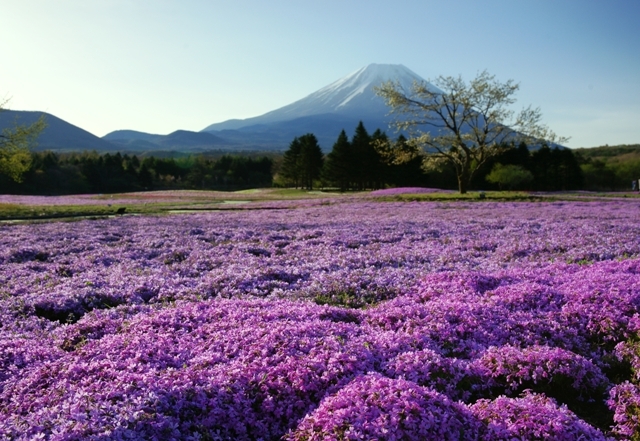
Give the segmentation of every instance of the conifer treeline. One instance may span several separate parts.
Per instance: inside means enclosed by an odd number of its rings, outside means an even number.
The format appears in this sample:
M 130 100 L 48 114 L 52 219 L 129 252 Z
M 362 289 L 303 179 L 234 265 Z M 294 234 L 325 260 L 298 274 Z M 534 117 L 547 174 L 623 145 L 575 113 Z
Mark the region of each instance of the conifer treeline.
M 136 155 L 106 154 L 102 155 L 92 152 L 61 154 L 50 152 L 32 153 L 32 165 L 23 177 L 23 182 L 17 183 L 4 176 L 0 176 L 0 189 L 3 193 L 20 194 L 52 194 L 113 193 L 122 192 L 167 189 L 210 189 L 231 190 L 271 186 L 272 178 L 273 158 L 265 156 L 255 157 L 225 154 L 220 157 L 195 156 L 182 158 L 167 158 L 147 157 L 140 159 Z
M 407 140 L 401 136 L 394 143 L 390 143 L 387 135 L 378 128 L 371 136 L 360 121 L 350 142 L 345 131 L 342 130 L 330 153 L 323 157 L 314 134 L 307 134 L 294 140 L 284 155 L 284 160 L 275 182 L 280 185 L 312 188 L 314 182 L 322 186 L 338 187 L 340 191 L 374 189 L 390 186 L 420 185 L 426 183 L 426 176 L 422 169 L 422 159 L 417 157 L 401 162 L 395 162 L 390 155 L 385 155 L 384 145 L 390 151 L 401 151 Z M 300 148 L 300 145 L 314 145 L 306 150 Z M 296 176 L 304 176 L 306 180 L 302 181 Z M 306 159 L 311 154 L 314 159 Z M 306 164 L 303 168 L 300 164 Z
M 21 183 L 16 183 L 5 176 L 0 176 L 0 192 L 18 194 L 58 194 L 103 193 L 166 189 L 206 189 L 233 190 L 277 185 L 311 189 L 315 187 L 338 189 L 342 191 L 404 186 L 417 186 L 450 189 L 458 188 L 455 171 L 446 166 L 424 169 L 423 154 L 410 145 L 402 135 L 393 141 L 379 129 L 370 135 L 360 122 L 350 140 L 344 129 L 339 135 L 330 152 L 324 156 L 315 136 L 309 133 L 294 139 L 283 155 L 260 153 L 251 155 L 227 154 L 191 156 L 179 158 L 139 157 L 127 154 L 69 153 L 61 154 L 50 152 L 33 153 L 31 166 Z M 637 166 L 622 179 L 617 179 L 608 168 L 597 169 L 598 162 L 575 154 L 572 150 L 543 147 L 532 152 L 522 144 L 491 159 L 480 168 L 471 184 L 471 189 L 537 190 L 542 191 L 627 189 L 628 176 L 637 174 Z
M 308 134 L 294 140 L 284 155 L 284 160 L 276 179 L 278 185 L 310 188 L 314 185 L 337 188 L 341 191 L 375 189 L 386 187 L 409 186 L 427 186 L 437 188 L 457 188 L 457 179 L 454 171 L 446 165 L 425 170 L 423 154 L 407 143 L 406 137 L 401 135 L 393 142 L 378 128 L 371 136 L 360 121 L 350 142 L 344 130 L 339 135 L 331 151 L 321 161 L 321 152 L 314 135 Z M 581 168 L 572 150 L 543 147 L 532 152 L 524 143 L 517 147 L 510 148 L 500 155 L 493 157 L 479 169 L 472 183 L 472 189 L 500 189 L 554 191 L 583 189 L 584 181 Z M 306 144 L 314 145 L 305 150 L 299 146 Z M 305 159 L 313 151 L 314 160 Z M 489 176 L 494 169 L 496 172 Z

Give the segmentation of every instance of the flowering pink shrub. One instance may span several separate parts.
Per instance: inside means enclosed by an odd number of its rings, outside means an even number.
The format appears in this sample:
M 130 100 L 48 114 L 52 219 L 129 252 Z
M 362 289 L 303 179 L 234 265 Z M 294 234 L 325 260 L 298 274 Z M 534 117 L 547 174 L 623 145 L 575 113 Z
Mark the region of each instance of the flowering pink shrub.
M 617 385 L 611 390 L 608 404 L 614 411 L 613 419 L 616 423 L 613 432 L 622 439 L 637 439 L 640 434 L 640 390 L 637 385 L 627 382 Z
M 486 388 L 481 379 L 481 373 L 474 370 L 474 366 L 467 360 L 445 357 L 430 349 L 424 349 L 420 351 L 407 351 L 401 353 L 386 364 L 384 373 L 393 378 L 401 378 L 436 390 L 452 399 L 466 401 Z
M 194 436 L 217 431 L 224 439 L 275 439 L 315 407 L 324 396 L 338 390 L 356 375 L 373 369 L 377 353 L 375 339 L 365 345 L 356 324 L 344 322 L 329 309 L 306 304 L 294 304 L 273 301 L 253 302 L 236 300 L 193 303 L 149 313 L 118 317 L 111 314 L 91 314 L 73 326 L 77 332 L 63 332 L 57 343 L 66 350 L 54 360 L 22 372 L 0 395 L 5 417 L 0 423 L 0 432 L 26 440 L 42 433 L 53 435 L 57 430 L 74 437 L 117 436 L 138 438 Z
M 311 441 L 328 440 L 361 440 L 365 439 L 388 440 L 461 440 L 480 440 L 481 426 L 472 415 L 467 408 L 450 400 L 446 396 L 404 380 L 395 380 L 372 374 L 355 379 L 336 394 L 325 399 L 316 410 L 305 418 L 294 432 L 288 435 L 286 439 Z
M 499 397 L 493 400 L 480 400 L 470 407 L 471 413 L 484 422 L 488 428 L 488 434 L 484 436 L 486 440 L 497 441 L 510 441 L 515 439 L 538 440 L 575 441 L 581 440 L 596 441 L 611 439 L 581 420 L 564 406 L 559 406 L 552 400 L 543 395 L 532 393 L 527 393 L 521 398 L 515 398 Z
M 533 346 L 521 348 L 506 346 L 488 348 L 482 356 L 472 362 L 476 372 L 480 372 L 487 386 L 510 395 L 525 389 L 530 389 L 541 392 L 567 404 L 577 401 L 588 401 L 600 397 L 599 403 L 603 401 L 604 393 L 608 391 L 609 381 L 599 368 L 583 357 L 567 350 L 545 346 Z

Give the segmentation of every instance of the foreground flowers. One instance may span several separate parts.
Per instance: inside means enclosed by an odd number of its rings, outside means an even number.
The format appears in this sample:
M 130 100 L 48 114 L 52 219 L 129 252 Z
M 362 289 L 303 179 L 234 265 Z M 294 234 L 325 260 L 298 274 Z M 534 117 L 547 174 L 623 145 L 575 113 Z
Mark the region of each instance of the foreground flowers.
M 628 438 L 637 433 L 636 340 L 640 326 L 640 268 L 636 206 L 622 203 L 584 204 L 349 204 L 273 212 L 216 214 L 3 227 L 1 276 L 3 289 L 0 336 L 0 434 L 7 439 L 281 439 L 514 439 L 607 439 L 607 435 Z

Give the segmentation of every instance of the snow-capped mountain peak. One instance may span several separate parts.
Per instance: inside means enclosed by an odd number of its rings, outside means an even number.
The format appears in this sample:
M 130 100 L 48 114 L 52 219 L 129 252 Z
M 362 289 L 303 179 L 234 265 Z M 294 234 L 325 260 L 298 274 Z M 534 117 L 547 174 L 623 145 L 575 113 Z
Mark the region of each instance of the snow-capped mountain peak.
M 204 131 L 231 129 L 236 129 L 253 125 L 275 123 L 309 116 L 330 114 L 347 115 L 357 119 L 362 119 L 372 115 L 379 117 L 389 112 L 382 98 L 375 94 L 374 87 L 378 86 L 387 81 L 397 81 L 408 90 L 415 81 L 424 82 L 422 78 L 403 65 L 379 64 L 371 64 L 344 77 L 293 103 L 260 116 L 243 120 L 236 120 L 210 125 Z
M 294 116 L 308 116 L 316 114 L 335 113 L 360 113 L 365 115 L 373 112 L 377 113 L 384 104 L 383 100 L 376 95 L 373 88 L 387 81 L 397 81 L 405 87 L 410 87 L 414 81 L 425 81 L 403 65 L 370 64 L 330 84 L 300 100 L 282 108 L 275 110 L 264 115 L 284 120 Z
M 424 81 L 418 75 L 402 65 L 374 64 L 370 64 L 323 88 L 308 97 L 316 96 L 321 99 L 323 98 L 328 102 L 332 102 L 341 101 L 335 106 L 338 108 L 346 105 L 355 97 L 367 92 L 372 92 L 374 87 L 378 86 L 387 81 L 397 81 L 406 87 L 411 86 L 414 81 Z

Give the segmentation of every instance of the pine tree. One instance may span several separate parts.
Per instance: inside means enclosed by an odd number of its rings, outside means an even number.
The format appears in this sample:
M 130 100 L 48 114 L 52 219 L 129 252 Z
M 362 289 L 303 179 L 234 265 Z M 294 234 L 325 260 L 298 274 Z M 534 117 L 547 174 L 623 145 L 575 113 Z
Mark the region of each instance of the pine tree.
M 338 186 L 342 192 L 346 191 L 350 186 L 352 180 L 353 166 L 352 168 L 353 156 L 352 147 L 344 130 L 342 130 L 330 153 L 327 156 L 323 172 L 325 179 L 333 185 Z
M 305 187 L 312 190 L 314 180 L 319 179 L 323 164 L 323 154 L 316 137 L 312 133 L 308 133 L 302 136 L 294 138 L 284 155 L 281 170 L 282 177 L 288 182 L 293 184 L 296 187 Z
M 584 179 L 582 171 L 575 156 L 571 150 L 566 148 L 561 149 L 557 148 L 552 149 L 551 155 L 556 168 L 556 175 L 555 179 L 556 183 L 556 190 L 573 190 L 582 188 Z
M 303 185 L 310 190 L 313 188 L 313 181 L 319 178 L 320 176 L 324 160 L 322 151 L 314 134 L 308 133 L 299 138 L 300 148 L 300 159 L 299 163 L 300 171 L 301 185 Z
M 288 150 L 284 154 L 281 170 L 282 177 L 288 182 L 293 184 L 293 186 L 297 188 L 301 183 L 300 165 L 302 145 L 301 144 L 299 138 L 296 137 L 291 143 Z
M 356 184 L 356 186 L 359 190 L 363 190 L 366 186 L 368 178 L 370 177 L 368 169 L 370 165 L 370 150 L 374 150 L 371 144 L 371 138 L 366 130 L 362 121 L 359 122 L 351 142 L 352 148 L 354 155 L 353 166 L 353 173 L 352 177 Z

